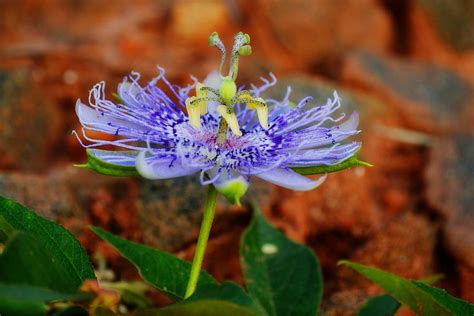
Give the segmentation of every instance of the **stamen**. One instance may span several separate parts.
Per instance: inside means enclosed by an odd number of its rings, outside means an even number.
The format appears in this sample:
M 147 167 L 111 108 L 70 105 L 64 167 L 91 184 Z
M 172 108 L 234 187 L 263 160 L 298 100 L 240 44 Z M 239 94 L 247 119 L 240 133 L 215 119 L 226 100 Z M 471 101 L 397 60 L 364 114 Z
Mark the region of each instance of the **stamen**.
M 250 97 L 251 99 L 251 95 L 249 91 L 247 90 L 242 90 L 237 93 L 235 97 L 238 98 L 246 98 Z
M 204 85 L 203 84 L 198 82 L 196 85 L 196 97 L 199 98 L 206 98 L 208 97 L 208 93 L 207 90 L 203 89 L 204 87 Z M 206 101 L 202 101 L 198 103 L 200 104 L 200 114 L 203 115 L 207 113 L 208 111 L 208 102 Z
M 264 98 L 259 97 L 259 98 L 247 100 L 247 103 L 250 109 L 255 110 L 256 110 L 258 118 L 260 124 L 264 129 L 268 129 L 268 107 L 265 102 Z
M 222 79 L 224 77 L 222 74 L 222 69 L 226 59 L 226 51 L 225 47 L 219 37 L 217 32 L 213 32 L 210 36 L 208 40 L 208 45 L 211 46 L 215 46 L 221 53 L 221 61 L 219 67 L 219 73 Z
M 241 133 L 237 118 L 234 112 L 230 110 L 227 106 L 223 105 L 219 105 L 216 109 L 219 114 L 221 114 L 222 118 L 224 118 L 228 125 L 232 131 L 236 136 L 242 136 L 242 131 Z
M 208 101 L 220 102 L 224 101 L 220 98 L 208 97 L 202 97 L 192 96 L 185 100 L 186 107 L 188 114 L 189 119 L 192 126 L 198 129 L 201 127 L 200 116 L 207 113 L 207 109 Z M 196 94 L 202 94 L 202 91 Z
M 188 110 L 188 113 L 189 121 L 194 128 L 201 128 L 201 106 L 198 98 L 196 97 L 190 97 L 186 99 L 186 110 Z
M 202 85 L 200 89 L 200 90 L 210 92 L 214 94 L 215 96 L 220 97 L 219 91 L 216 89 L 206 86 Z
M 254 98 L 250 95 L 248 91 L 243 91 L 238 93 L 236 97 L 231 101 L 234 103 L 246 103 L 251 110 L 256 110 L 257 114 L 260 124 L 264 129 L 268 129 L 268 118 L 269 114 L 268 107 L 264 99 L 260 97 Z

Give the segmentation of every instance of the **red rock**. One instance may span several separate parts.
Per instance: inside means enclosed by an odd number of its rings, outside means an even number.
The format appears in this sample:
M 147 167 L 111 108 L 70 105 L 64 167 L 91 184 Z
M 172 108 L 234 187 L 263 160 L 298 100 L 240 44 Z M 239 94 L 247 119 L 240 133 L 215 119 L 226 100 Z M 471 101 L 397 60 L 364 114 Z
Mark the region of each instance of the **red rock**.
M 405 210 L 408 205 L 409 199 L 409 195 L 408 197 L 407 192 L 403 192 L 394 188 L 392 189 L 387 190 L 383 196 L 384 203 L 387 208 L 387 212 L 388 211 L 395 213 L 398 213 Z
M 173 2 L 170 14 L 170 31 L 172 36 L 184 41 L 189 45 L 191 43 L 203 48 L 207 47 L 207 39 L 211 33 L 217 30 L 222 38 L 231 37 L 236 33 L 232 18 L 229 11 L 232 8 L 224 2 L 211 0 L 197 1 L 180 1 Z
M 470 302 L 474 302 L 474 270 L 472 267 L 465 265 L 462 265 L 462 264 L 458 266 L 459 276 L 460 278 L 462 298 Z
M 385 53 L 389 51 L 392 39 L 392 26 L 390 18 L 377 1 L 368 0 L 358 1 L 351 0 L 345 1 L 317 0 L 319 1 L 303 0 L 293 2 L 274 0 L 272 1 L 262 1 L 262 8 L 252 8 L 256 10 L 260 10 L 270 24 L 270 27 L 278 42 L 288 51 L 290 56 L 297 62 L 314 65 L 331 56 L 340 56 L 357 47 L 381 53 Z M 365 23 L 360 23 L 361 19 Z
M 51 154 L 58 142 L 58 135 L 63 131 L 63 123 L 61 119 L 61 113 L 58 108 L 44 91 L 32 81 L 32 72 L 24 69 L 13 71 L 0 71 L 0 153 L 0 169 L 20 169 L 35 172 L 43 172 L 58 158 Z
M 459 27 L 462 22 L 458 20 L 451 21 L 451 28 L 450 32 L 457 30 L 465 33 L 465 35 L 470 36 L 471 46 L 465 45 L 464 50 L 459 50 L 449 44 L 449 41 L 454 42 L 462 40 L 460 36 L 450 35 L 444 39 L 442 35 L 438 32 L 437 25 L 443 24 L 443 21 L 436 23 L 436 19 L 429 11 L 428 6 L 437 6 L 435 2 L 425 1 L 426 6 L 414 2 L 414 4 L 409 12 L 409 23 L 408 27 L 410 31 L 409 52 L 414 59 L 445 66 L 457 72 L 474 84 L 474 50 L 472 46 L 472 35 L 469 35 L 469 30 L 472 30 L 472 21 L 470 27 L 466 26 Z M 464 2 L 458 2 L 448 1 L 447 5 L 458 6 L 466 5 L 469 6 L 470 1 Z M 443 12 L 444 8 L 438 8 L 442 10 L 439 14 L 449 17 L 449 13 Z M 450 13 L 457 11 L 448 9 Z M 462 13 L 468 15 L 468 12 Z
M 367 244 L 361 250 L 357 251 L 353 259 L 355 261 L 359 261 L 364 257 L 366 259 L 370 258 L 369 263 L 382 269 L 385 269 L 407 278 L 421 279 L 433 274 L 433 259 L 436 243 L 436 229 L 428 219 L 422 216 L 407 213 L 396 222 L 388 226 L 386 230 L 379 233 Z M 406 238 L 409 234 L 410 238 Z
M 431 207 L 441 212 L 445 220 L 444 235 L 444 243 L 448 252 L 455 257 L 461 280 L 461 291 L 463 296 L 472 301 L 472 291 L 474 264 L 474 216 L 473 210 L 474 188 L 472 180 L 472 176 L 474 153 L 474 144 L 472 134 L 454 134 L 440 139 L 434 144 L 431 155 L 430 163 L 426 171 L 426 198 Z
M 392 223 L 368 240 L 363 246 L 359 248 L 350 256 L 350 260 L 364 264 L 370 265 L 396 274 L 406 278 L 417 279 L 423 279 L 435 273 L 435 262 L 436 228 L 432 226 L 429 220 L 423 216 L 407 213 Z M 365 288 L 371 296 L 380 292 L 379 287 L 373 288 L 373 284 L 355 272 L 344 267 L 338 269 L 339 286 L 345 289 L 350 288 L 360 289 Z
M 347 59 L 342 74 L 342 79 L 345 83 L 371 93 L 379 97 L 395 108 L 401 115 L 405 127 L 432 133 L 440 132 L 446 129 L 453 129 L 459 127 L 459 119 L 472 105 L 472 99 L 474 92 L 472 85 L 456 73 L 444 68 L 430 64 L 413 62 L 395 58 L 389 58 L 366 53 L 358 53 Z

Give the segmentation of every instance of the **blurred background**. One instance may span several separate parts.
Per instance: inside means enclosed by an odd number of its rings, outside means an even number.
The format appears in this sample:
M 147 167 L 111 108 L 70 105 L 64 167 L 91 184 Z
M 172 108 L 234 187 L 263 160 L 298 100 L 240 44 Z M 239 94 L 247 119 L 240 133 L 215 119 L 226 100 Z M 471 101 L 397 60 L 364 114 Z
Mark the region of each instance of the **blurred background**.
M 116 1 L 94 0 L 0 0 L 0 194 L 15 199 L 71 230 L 91 254 L 101 252 L 120 279 L 135 279 L 136 271 L 88 230 L 88 225 L 93 224 L 130 239 L 167 250 L 187 259 L 192 258 L 206 190 L 200 186 L 197 177 L 155 182 L 138 179 L 112 178 L 72 167 L 73 163 L 85 161 L 85 152 L 71 132 L 80 128 L 73 107 L 78 98 L 85 100 L 92 85 L 104 79 L 110 96 L 124 76 L 133 70 L 141 72 L 144 82 L 157 74 L 156 65 L 165 67 L 169 81 L 183 85 L 190 82 L 190 74 L 202 79 L 217 67 L 220 57 L 216 49 L 207 46 L 207 38 L 215 30 L 228 46 L 235 32 L 242 31 L 250 34 L 253 55 L 241 59 L 238 84 L 256 83 L 271 70 L 280 80 L 270 95 L 283 97 L 287 84 L 293 87 L 293 100 L 312 94 L 321 104 L 335 89 L 342 95 L 344 112 L 359 111 L 361 119 L 362 158 L 374 164 L 373 168 L 357 168 L 330 175 L 322 187 L 310 192 L 298 193 L 255 181 L 246 199 L 257 199 L 267 216 L 293 239 L 307 244 L 315 250 L 322 264 L 325 280 L 323 315 L 352 315 L 367 297 L 380 293 L 379 289 L 348 270 L 336 266 L 337 260 L 345 258 L 376 266 L 410 278 L 420 279 L 441 272 L 446 276 L 439 284 L 453 294 L 474 302 L 474 0 L 273 0 L 181 1 L 159 0 Z M 219 206 L 204 267 L 220 280 L 231 279 L 241 282 L 237 243 L 250 218 L 249 209 L 229 205 L 222 199 Z

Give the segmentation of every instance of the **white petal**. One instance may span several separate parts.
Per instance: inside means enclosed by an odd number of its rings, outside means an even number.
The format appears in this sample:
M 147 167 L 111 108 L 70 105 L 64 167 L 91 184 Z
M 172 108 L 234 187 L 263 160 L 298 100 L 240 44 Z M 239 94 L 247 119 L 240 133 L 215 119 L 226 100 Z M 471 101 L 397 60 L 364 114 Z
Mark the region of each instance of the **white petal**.
M 194 168 L 186 167 L 182 166 L 179 160 L 172 161 L 171 159 L 162 160 L 156 161 L 152 161 L 152 165 L 145 160 L 147 154 L 144 150 L 137 156 L 136 163 L 136 167 L 138 172 L 145 178 L 154 180 L 157 179 L 165 179 L 172 178 L 189 175 L 199 170 L 199 168 L 193 167 Z
M 347 132 L 354 131 L 357 127 L 359 123 L 359 116 L 357 112 L 353 112 L 349 118 L 345 122 L 340 125 L 339 126 L 339 130 L 343 132 Z
M 203 82 L 204 85 L 218 90 L 223 80 L 217 70 L 215 70 L 208 74 L 208 75 Z
M 208 74 L 208 75 L 203 82 L 204 85 L 214 89 L 219 90 L 220 86 L 222 82 L 222 78 L 217 70 L 215 70 Z M 217 118 L 219 117 L 219 114 L 215 112 L 216 107 L 221 103 L 213 101 L 212 101 L 208 101 L 208 112 L 213 116 Z
M 319 186 L 326 179 L 326 175 L 321 176 L 318 180 L 313 180 L 307 177 L 301 175 L 297 173 L 290 169 L 277 168 L 255 175 L 262 179 L 272 183 L 292 190 L 299 191 L 304 191 L 311 190 Z
M 93 127 L 109 133 L 115 133 L 116 129 L 121 127 L 124 128 L 130 128 L 141 131 L 146 132 L 148 128 L 132 122 L 128 120 L 114 117 L 106 113 L 103 113 L 91 107 L 84 104 L 78 99 L 75 106 L 76 113 L 81 123 L 87 127 Z M 109 123 L 113 125 L 114 126 L 109 126 Z

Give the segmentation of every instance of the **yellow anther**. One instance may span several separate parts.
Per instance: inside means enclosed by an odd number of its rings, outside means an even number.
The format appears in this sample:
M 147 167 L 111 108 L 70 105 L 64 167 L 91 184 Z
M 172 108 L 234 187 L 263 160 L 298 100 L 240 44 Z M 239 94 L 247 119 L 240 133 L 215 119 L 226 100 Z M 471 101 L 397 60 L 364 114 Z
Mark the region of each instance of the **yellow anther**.
M 201 106 L 199 101 L 198 103 L 198 98 L 194 96 L 192 96 L 185 100 L 186 107 L 188 114 L 189 120 L 191 125 L 196 128 L 199 129 L 201 126 L 200 115 L 201 117 Z
M 207 98 L 208 96 L 208 91 L 201 88 L 206 88 L 204 87 L 206 86 L 201 83 L 197 83 L 196 86 L 196 97 L 199 98 Z M 200 108 L 200 112 L 202 116 L 208 112 L 208 101 L 201 101 L 199 102 Z
M 237 136 L 242 136 L 242 131 L 241 133 L 240 129 L 237 118 L 234 112 L 230 111 L 229 110 L 227 106 L 223 105 L 219 105 L 216 109 L 219 114 L 224 118 L 232 132 Z
M 237 97 L 240 104 L 240 100 L 243 100 L 243 103 L 247 103 L 250 109 L 254 109 L 253 105 L 248 104 L 253 98 L 250 93 L 251 92 L 245 91 L 241 91 L 240 93 L 239 91 L 238 97 Z
M 253 98 L 249 95 L 244 95 L 239 98 L 246 100 L 248 103 L 247 102 L 248 107 L 252 110 L 256 110 L 257 114 L 260 124 L 264 129 L 268 129 L 268 107 L 264 99 L 260 97 L 255 99 Z
M 268 107 L 266 104 L 264 99 L 260 97 L 255 100 L 258 101 L 258 102 L 255 107 L 260 124 L 263 127 L 261 128 L 267 129 L 268 127 Z

